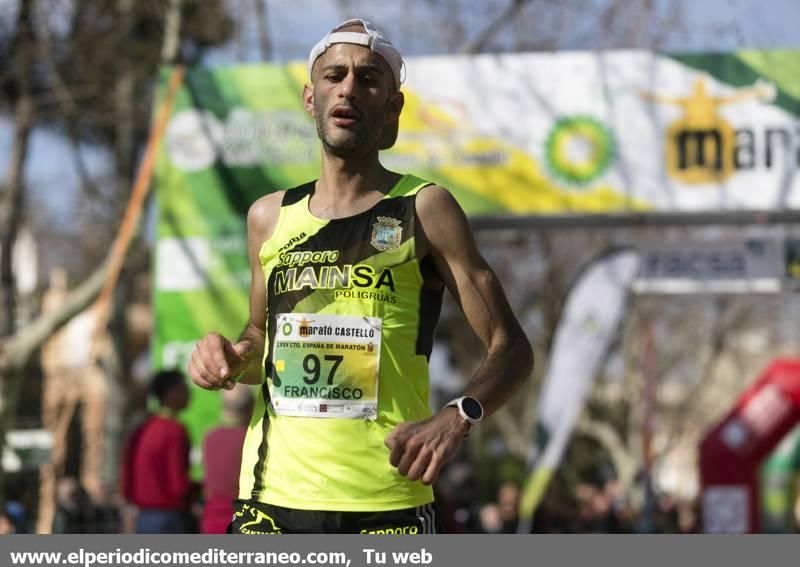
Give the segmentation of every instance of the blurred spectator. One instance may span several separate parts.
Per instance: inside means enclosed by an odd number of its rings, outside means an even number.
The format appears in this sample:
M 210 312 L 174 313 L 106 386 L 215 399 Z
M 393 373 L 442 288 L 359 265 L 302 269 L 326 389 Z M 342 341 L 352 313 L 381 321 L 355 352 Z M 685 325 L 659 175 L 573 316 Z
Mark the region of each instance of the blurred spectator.
M 477 492 L 474 465 L 466 461 L 451 462 L 443 471 L 436 486 L 436 496 L 439 518 L 439 523 L 442 533 L 466 533 L 480 531 L 480 524 L 479 513 L 475 514 L 475 505 L 474 496 Z
M 697 518 L 696 502 L 688 501 L 684 501 L 678 507 L 678 527 L 679 533 L 686 534 L 698 533 Z
M 189 456 L 190 444 L 187 430 L 177 419 L 177 414 L 188 406 L 190 393 L 182 373 L 174 370 L 158 372 L 153 380 L 150 391 L 159 401 L 160 411 L 150 417 L 132 433 L 126 445 L 121 472 L 121 491 L 125 499 L 138 508 L 136 533 L 190 533 L 192 524 L 189 511 L 194 488 L 189 476 Z
M 58 480 L 56 488 L 56 509 L 53 521 L 52 534 L 78 534 L 95 532 L 95 520 L 93 508 L 87 493 L 75 477 L 65 477 Z
M 605 489 L 596 489 L 593 495 L 591 503 L 593 516 L 590 531 L 593 533 L 614 533 L 616 530 L 613 524 L 612 507 L 612 499 Z
M 508 481 L 502 483 L 497 492 L 497 502 L 486 504 L 480 508 L 478 515 L 479 531 L 488 534 L 500 533 L 507 534 L 516 533 L 519 517 L 520 490 L 514 482 Z
M 12 518 L 4 509 L 0 509 L 0 535 L 6 535 L 18 533 L 17 532 L 15 523 Z
M 531 533 L 569 533 L 574 531 L 571 524 L 575 511 L 575 507 L 559 483 L 553 482 L 544 494 L 542 501 L 536 509 L 534 513 Z
M 519 519 L 520 489 L 513 481 L 506 481 L 499 487 L 497 499 L 499 515 L 501 523 L 501 533 L 509 534 L 516 533 Z
M 628 498 L 622 495 L 613 496 L 611 503 L 611 533 L 633 533 L 634 516 L 635 514 Z
M 28 533 L 28 525 L 26 508 L 21 501 L 15 500 L 6 500 L 5 513 L 13 523 L 15 528 L 15 533 L 23 534 Z
M 673 534 L 679 532 L 679 513 L 675 501 L 671 495 L 665 493 L 658 496 L 657 509 L 656 528 L 658 533 L 666 533 Z
M 588 483 L 579 483 L 575 489 L 575 497 L 577 509 L 577 519 L 576 532 L 581 533 L 592 533 L 596 531 L 595 520 L 595 509 L 594 500 L 596 492 L 596 488 Z
M 101 488 L 101 490 L 98 500 L 94 501 L 94 510 L 95 528 L 93 533 L 101 533 L 112 534 L 121 533 L 121 510 L 124 506 L 124 502 L 119 495 L 108 486 L 104 484 Z
M 479 520 L 482 533 L 493 534 L 502 533 L 503 524 L 500 512 L 500 507 L 494 503 L 489 503 L 481 507 L 479 511 Z
M 233 514 L 232 501 L 238 497 L 238 485 L 243 444 L 254 405 L 254 400 L 250 389 L 242 384 L 231 390 L 223 391 L 223 413 L 222 424 L 208 432 L 203 443 L 203 460 L 205 476 L 204 483 L 205 501 L 201 521 L 201 532 L 208 534 L 224 534 Z

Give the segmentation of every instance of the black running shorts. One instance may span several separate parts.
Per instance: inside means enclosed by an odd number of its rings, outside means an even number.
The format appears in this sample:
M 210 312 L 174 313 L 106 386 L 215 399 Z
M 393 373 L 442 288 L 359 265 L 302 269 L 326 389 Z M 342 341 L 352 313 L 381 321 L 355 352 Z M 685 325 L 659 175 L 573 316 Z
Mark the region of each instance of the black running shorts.
M 338 512 L 290 509 L 248 500 L 235 500 L 234 505 L 234 517 L 228 528 L 228 533 L 239 534 L 296 534 L 319 533 L 364 534 L 433 534 L 439 532 L 437 522 L 435 503 L 412 508 L 375 512 Z

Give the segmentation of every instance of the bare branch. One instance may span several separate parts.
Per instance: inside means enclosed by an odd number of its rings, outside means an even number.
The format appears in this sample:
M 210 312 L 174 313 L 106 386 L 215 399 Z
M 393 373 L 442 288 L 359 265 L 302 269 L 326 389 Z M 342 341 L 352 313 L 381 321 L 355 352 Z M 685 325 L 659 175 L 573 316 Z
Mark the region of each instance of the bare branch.
M 631 457 L 629 451 L 618 432 L 608 422 L 594 420 L 584 413 L 576 424 L 576 432 L 592 439 L 599 443 L 608 453 L 615 467 L 621 487 L 625 491 L 632 483 L 635 477 L 637 465 L 635 459 Z
M 508 24 L 521 10 L 529 0 L 511 0 L 508 6 L 482 31 L 478 35 L 475 39 L 466 43 L 459 51 L 464 54 L 474 54 L 479 53 L 485 50 L 486 46 L 504 26 Z
M 253 0 L 255 4 L 255 23 L 258 36 L 261 60 L 269 62 L 272 58 L 272 47 L 271 38 L 267 26 L 268 21 L 267 6 L 267 0 Z
M 169 64 L 174 63 L 179 55 L 180 41 L 181 15 L 181 10 L 182 0 L 169 0 L 166 17 L 164 37 L 161 54 L 161 59 L 162 63 Z M 122 0 L 126 2 L 132 2 L 132 0 Z
M 528 438 L 530 434 L 528 430 L 521 429 L 514 419 L 507 406 L 501 408 L 494 413 L 492 419 L 499 429 L 509 451 L 518 458 L 524 461 L 528 455 L 530 443 Z
M 38 349 L 56 332 L 74 316 L 86 309 L 98 295 L 104 281 L 108 268 L 109 263 L 105 262 L 69 294 L 62 305 L 50 312 L 44 313 L 20 330 L 2 345 L 2 359 L 4 367 L 19 371 L 27 364 L 34 352 Z

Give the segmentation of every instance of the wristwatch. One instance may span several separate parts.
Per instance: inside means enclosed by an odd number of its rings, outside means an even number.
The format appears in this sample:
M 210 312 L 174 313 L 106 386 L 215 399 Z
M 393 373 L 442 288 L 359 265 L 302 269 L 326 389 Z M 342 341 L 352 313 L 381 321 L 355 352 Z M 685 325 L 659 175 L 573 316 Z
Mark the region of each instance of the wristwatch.
M 483 407 L 477 399 L 467 396 L 462 396 L 447 403 L 444 407 L 456 407 L 461 417 L 472 426 L 480 422 L 484 415 Z

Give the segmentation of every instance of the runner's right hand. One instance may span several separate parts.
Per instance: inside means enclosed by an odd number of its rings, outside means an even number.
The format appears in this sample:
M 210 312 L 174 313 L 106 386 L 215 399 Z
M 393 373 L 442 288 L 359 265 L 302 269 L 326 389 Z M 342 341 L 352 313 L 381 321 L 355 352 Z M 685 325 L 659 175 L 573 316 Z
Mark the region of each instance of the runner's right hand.
M 248 340 L 233 343 L 218 333 L 209 333 L 197 343 L 188 366 L 189 372 L 194 383 L 204 389 L 215 390 L 222 388 L 230 390 L 235 386 L 235 377 L 245 370 L 249 363 L 253 352 L 252 342 Z

